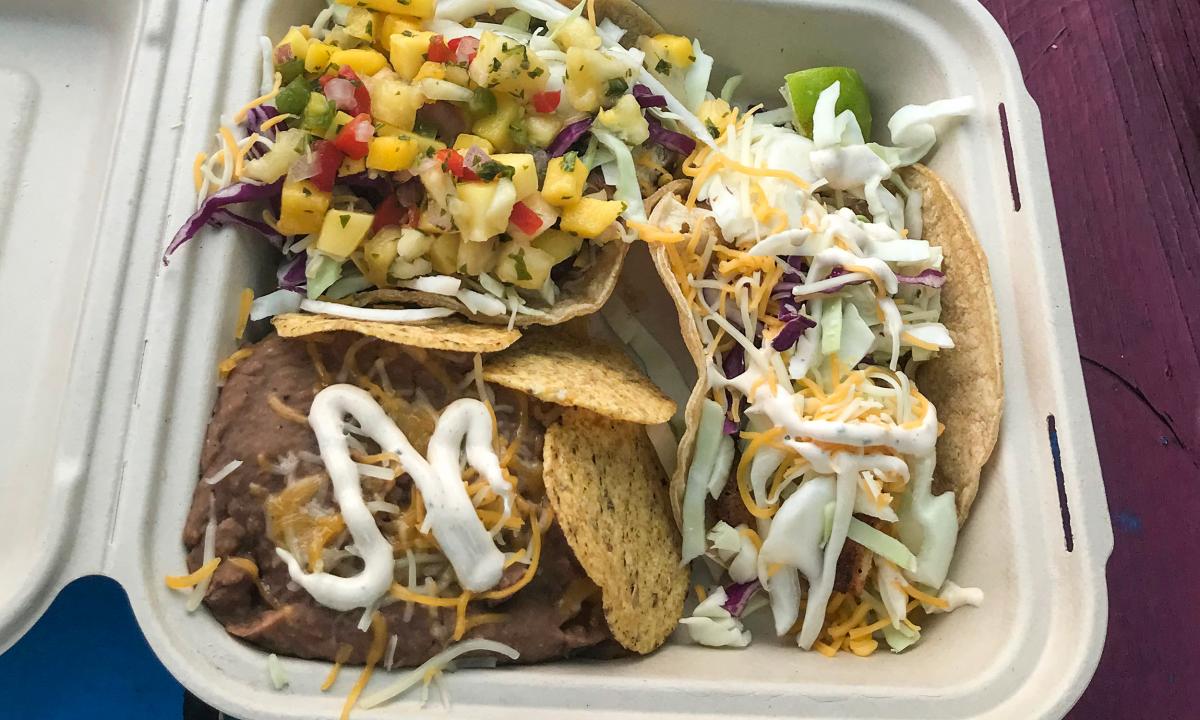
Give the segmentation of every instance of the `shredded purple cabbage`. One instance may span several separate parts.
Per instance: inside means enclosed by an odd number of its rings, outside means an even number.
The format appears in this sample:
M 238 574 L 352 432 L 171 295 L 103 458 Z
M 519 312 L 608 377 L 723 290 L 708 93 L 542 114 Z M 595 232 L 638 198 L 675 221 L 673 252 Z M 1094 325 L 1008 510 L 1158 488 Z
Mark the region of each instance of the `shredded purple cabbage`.
M 279 115 L 279 113 L 275 107 L 268 105 L 261 105 L 253 108 L 248 112 L 245 124 L 248 136 L 256 133 L 272 141 L 276 138 L 277 125 L 263 131 L 262 126 L 266 121 Z M 268 148 L 264 143 L 256 142 L 248 152 L 247 157 L 251 159 L 257 159 L 267 152 Z
M 728 417 L 726 417 L 723 426 L 723 435 L 735 435 L 739 430 L 739 424 Z
M 595 120 L 589 116 L 568 124 L 563 127 L 547 149 L 550 157 L 556 157 L 566 154 L 571 147 L 588 131 Z
M 416 113 L 416 122 L 433 128 L 439 141 L 448 144 L 453 143 L 458 136 L 468 131 L 468 121 L 464 110 L 453 103 L 442 100 L 423 105 Z
M 364 171 L 359 173 L 344 176 L 337 178 L 336 182 L 349 187 L 357 193 L 365 195 L 367 199 L 377 206 L 389 193 L 393 192 L 393 184 L 390 178 L 383 174 L 376 174 L 372 177 L 371 171 Z
M 256 232 L 271 243 L 277 249 L 282 249 L 286 238 L 271 226 L 265 222 L 243 216 L 226 209 L 220 209 L 213 214 L 208 224 L 215 226 L 220 226 L 228 223 L 242 226 Z
M 722 369 L 727 379 L 732 379 L 740 375 L 746 371 L 745 352 L 744 348 L 740 345 L 735 345 L 729 351 L 725 353 L 722 362 Z
M 746 583 L 736 583 L 725 587 L 727 599 L 723 605 L 725 610 L 735 617 L 740 617 L 745 610 L 749 602 L 761 587 L 759 580 L 753 580 Z
M 653 117 L 648 117 L 649 141 L 685 156 L 690 155 L 696 146 L 696 141 L 692 138 L 685 134 L 667 129 Z
M 185 221 L 167 246 L 162 259 L 164 266 L 169 265 L 169 258 L 177 249 L 196 236 L 212 219 L 216 212 L 227 206 L 240 203 L 279 197 L 282 191 L 283 179 L 274 183 L 263 185 L 256 185 L 242 182 L 230 185 L 217 191 L 204 200 L 199 209 Z
M 941 271 L 931 268 L 923 270 L 915 276 L 896 275 L 897 281 L 902 284 L 906 284 L 921 285 L 934 288 L 940 288 L 945 284 L 946 278 L 945 274 Z
M 779 319 L 785 323 L 776 336 L 771 342 L 771 346 L 775 351 L 780 352 L 787 350 L 795 345 L 806 330 L 817 326 L 816 321 L 800 313 L 792 303 L 785 303 L 779 315 Z
M 306 271 L 307 253 L 299 253 L 286 261 L 277 269 L 277 276 L 278 286 L 283 289 L 303 292 L 306 288 Z
M 667 103 L 665 97 L 661 95 L 655 94 L 645 85 L 638 83 L 633 86 L 632 93 L 641 108 L 667 108 Z

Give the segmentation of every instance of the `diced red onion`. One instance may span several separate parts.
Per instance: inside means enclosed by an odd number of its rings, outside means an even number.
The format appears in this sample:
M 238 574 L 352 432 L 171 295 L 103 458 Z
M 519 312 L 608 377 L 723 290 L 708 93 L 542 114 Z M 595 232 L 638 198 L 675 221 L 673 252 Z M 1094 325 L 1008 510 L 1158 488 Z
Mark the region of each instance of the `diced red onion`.
M 590 128 L 595 119 L 589 116 L 568 124 L 556 136 L 547 149 L 550 157 L 557 157 L 565 154 Z
M 649 141 L 685 156 L 690 155 L 695 149 L 696 141 L 692 138 L 685 134 L 667 129 L 653 117 L 648 117 L 649 135 Z
M 183 224 L 169 243 L 162 258 L 164 266 L 169 265 L 169 256 L 184 244 L 196 236 L 211 219 L 217 211 L 229 205 L 278 197 L 282 191 L 283 181 L 279 180 L 274 183 L 263 185 L 257 185 L 246 183 L 235 183 L 219 190 L 206 198 L 199 208 Z
M 896 275 L 896 278 L 899 283 L 906 284 L 921 285 L 934 288 L 940 288 L 945 284 L 946 278 L 944 272 L 930 268 L 922 271 L 915 276 Z
M 355 98 L 355 86 L 348 80 L 341 77 L 335 77 L 327 81 L 324 87 L 324 95 L 340 109 L 345 112 L 351 112 L 358 108 Z
M 463 163 L 464 167 L 477 172 L 481 166 L 491 160 L 490 156 L 479 145 L 472 145 L 466 152 L 463 157 Z
M 276 65 L 282 65 L 292 60 L 294 57 L 293 49 L 290 43 L 284 43 L 274 49 L 273 60 Z

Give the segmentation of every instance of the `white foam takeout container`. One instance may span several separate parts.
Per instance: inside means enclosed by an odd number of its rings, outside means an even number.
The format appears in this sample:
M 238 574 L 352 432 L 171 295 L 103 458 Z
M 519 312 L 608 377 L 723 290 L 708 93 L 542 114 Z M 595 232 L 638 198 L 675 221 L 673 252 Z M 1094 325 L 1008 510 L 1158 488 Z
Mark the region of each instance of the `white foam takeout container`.
M 264 653 L 227 636 L 205 611 L 187 615 L 182 596 L 164 587 L 163 578 L 184 568 L 180 533 L 197 477 L 201 440 L 215 398 L 216 362 L 234 349 L 232 334 L 241 288 L 269 289 L 274 262 L 260 242 L 230 230 L 209 233 L 164 269 L 159 259 L 166 241 L 194 206 L 190 162 L 198 149 L 210 149 L 218 118 L 258 94 L 258 35 L 280 36 L 289 24 L 311 22 L 321 2 L 117 0 L 104 3 L 3 0 L 0 4 L 0 95 L 9 99 L 0 150 L 0 421 L 0 647 L 7 648 L 34 623 L 64 584 L 85 574 L 105 574 L 121 582 L 150 644 L 171 672 L 205 701 L 243 719 L 335 717 L 356 673 L 345 673 L 332 693 L 318 692 L 327 664 L 284 659 L 291 687 L 280 693 L 270 687 Z M 1014 53 L 991 16 L 970 0 L 749 0 L 646 0 L 643 5 L 672 31 L 698 36 L 718 62 L 717 79 L 745 72 L 741 96 L 774 102 L 784 72 L 811 65 L 852 64 L 868 79 L 878 120 L 907 103 L 967 94 L 979 99 L 976 116 L 945 136 L 930 163 L 955 187 L 987 251 L 1001 319 L 1007 394 L 1002 432 L 951 573 L 956 582 L 986 591 L 986 605 L 930 620 L 922 644 L 900 656 L 881 651 L 869 659 L 803 653 L 761 631 L 749 650 L 711 650 L 676 641 L 648 658 L 458 672 L 447 678 L 455 715 L 497 718 L 786 716 L 832 718 L 1044 717 L 1062 715 L 1082 692 L 1098 661 L 1107 615 L 1104 567 L 1113 543 L 1082 382 L 1037 108 L 1024 87 Z M 648 273 L 643 249 L 633 255 L 623 298 L 687 366 L 669 302 Z M 419 710 L 413 699 L 353 717 L 391 717 Z M 1006 111 L 1012 158 L 1007 164 L 1001 109 Z

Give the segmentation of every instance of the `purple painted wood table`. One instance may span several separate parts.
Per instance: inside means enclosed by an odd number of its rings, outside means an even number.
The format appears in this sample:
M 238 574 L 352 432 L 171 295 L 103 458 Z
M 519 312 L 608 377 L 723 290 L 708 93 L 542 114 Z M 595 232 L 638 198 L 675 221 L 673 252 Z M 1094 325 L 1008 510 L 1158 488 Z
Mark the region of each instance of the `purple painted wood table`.
M 1108 567 L 1109 625 L 1103 656 L 1094 679 L 1070 718 L 1191 718 L 1199 716 L 1200 626 L 1194 620 L 1200 588 L 1200 565 L 1195 554 L 1200 538 L 1200 380 L 1200 42 L 1200 0 L 983 0 L 1014 43 L 1027 85 L 1041 109 L 1079 347 L 1116 540 Z

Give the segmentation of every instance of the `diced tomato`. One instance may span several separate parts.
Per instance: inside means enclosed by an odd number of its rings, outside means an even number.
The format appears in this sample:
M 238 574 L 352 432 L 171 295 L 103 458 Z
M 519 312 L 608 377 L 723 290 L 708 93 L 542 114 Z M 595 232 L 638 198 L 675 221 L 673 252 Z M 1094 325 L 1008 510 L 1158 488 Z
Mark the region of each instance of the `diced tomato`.
M 561 100 L 561 90 L 539 92 L 533 95 L 532 102 L 535 110 L 540 113 L 549 113 L 556 110 Z
M 310 178 L 313 184 L 319 189 L 326 192 L 331 192 L 343 159 L 343 154 L 334 143 L 326 140 L 317 140 L 312 147 L 316 169 L 316 174 Z
M 341 129 L 334 140 L 334 145 L 348 157 L 357 160 L 367 156 L 369 149 L 369 142 L 374 133 L 374 128 L 370 115 L 364 113 L 356 116 Z
M 444 170 L 448 172 L 457 179 L 471 181 L 478 180 L 479 176 L 472 170 L 464 166 L 463 156 L 456 151 L 450 148 L 444 148 L 436 153 L 435 158 L 441 163 Z
M 480 42 L 478 38 L 467 36 L 451 39 L 447 45 L 449 50 L 453 53 L 455 62 L 462 64 L 469 64 L 477 54 Z
M 387 196 L 376 209 L 371 231 L 374 233 L 386 226 L 416 227 L 420 218 L 420 208 L 414 205 L 406 206 L 401 205 L 394 193 Z
M 524 233 L 531 236 L 536 235 L 543 225 L 543 219 L 535 212 L 522 202 L 516 202 L 513 207 L 510 217 L 510 222 Z
M 447 44 L 443 36 L 439 34 L 433 36 L 430 41 L 427 53 L 427 59 L 432 62 L 439 63 L 453 62 L 455 53 Z

